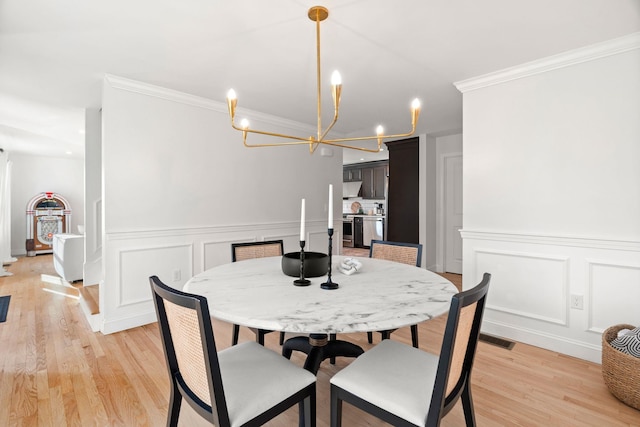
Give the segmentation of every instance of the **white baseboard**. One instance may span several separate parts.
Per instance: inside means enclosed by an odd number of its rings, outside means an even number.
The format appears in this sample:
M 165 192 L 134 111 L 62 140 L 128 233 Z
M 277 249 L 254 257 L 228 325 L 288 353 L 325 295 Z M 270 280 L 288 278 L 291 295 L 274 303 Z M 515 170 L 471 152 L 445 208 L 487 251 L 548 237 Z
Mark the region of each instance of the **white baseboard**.
M 107 320 L 103 320 L 100 330 L 104 334 L 109 334 L 133 328 L 156 322 L 157 320 L 155 311 L 150 311 L 152 312 L 142 313 L 131 317 Z
M 442 273 L 443 271 L 440 265 L 436 264 L 426 267 L 427 270 L 437 273 Z
M 102 316 L 100 313 L 96 314 L 92 314 L 90 309 L 87 305 L 83 298 L 79 299 L 81 309 L 87 320 L 93 333 L 100 331 L 100 327 L 102 323 Z
M 564 337 L 541 332 L 540 330 L 532 330 L 492 321 L 484 320 L 482 326 L 482 332 L 520 342 L 553 351 L 585 360 L 600 364 L 601 362 L 601 346 L 575 340 Z
M 54 276 L 46 274 L 41 274 L 41 281 L 61 286 L 70 286 L 69 284 L 60 277 L 58 276 Z

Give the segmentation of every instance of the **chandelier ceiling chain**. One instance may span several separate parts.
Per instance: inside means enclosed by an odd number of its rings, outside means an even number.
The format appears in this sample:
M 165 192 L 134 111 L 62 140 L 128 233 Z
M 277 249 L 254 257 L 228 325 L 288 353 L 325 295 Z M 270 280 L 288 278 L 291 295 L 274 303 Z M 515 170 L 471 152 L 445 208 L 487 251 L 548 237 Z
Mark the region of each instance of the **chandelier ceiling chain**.
M 331 80 L 334 109 L 334 114 L 332 122 L 324 131 L 322 130 L 321 71 L 320 24 L 330 15 L 327 8 L 320 6 L 314 6 L 308 10 L 308 18 L 316 23 L 317 88 L 317 136 L 302 137 L 251 129 L 247 119 L 242 120 L 239 127 L 235 124 L 235 114 L 238 100 L 234 90 L 230 89 L 227 95 L 227 101 L 232 127 L 243 133 L 243 142 L 245 147 L 267 147 L 308 144 L 310 153 L 314 152 L 320 144 L 369 152 L 377 152 L 381 150 L 383 139 L 406 137 L 414 135 L 420 112 L 420 103 L 418 99 L 414 99 L 410 107 L 412 131 L 403 134 L 385 135 L 382 126 L 377 127 L 375 136 L 354 137 L 348 138 L 326 139 L 328 134 L 338 120 L 339 108 L 342 86 L 340 74 L 336 71 L 332 74 Z M 271 136 L 294 141 L 281 141 L 273 143 L 247 144 L 247 137 L 249 133 Z M 348 144 L 355 141 L 377 140 L 377 148 L 362 147 Z

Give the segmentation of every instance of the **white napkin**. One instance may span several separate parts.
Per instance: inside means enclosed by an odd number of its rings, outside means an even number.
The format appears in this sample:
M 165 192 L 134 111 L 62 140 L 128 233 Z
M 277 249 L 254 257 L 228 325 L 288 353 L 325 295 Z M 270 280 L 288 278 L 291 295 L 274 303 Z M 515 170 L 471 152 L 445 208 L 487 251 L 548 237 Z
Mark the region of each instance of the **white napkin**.
M 355 273 L 359 271 L 362 267 L 362 263 L 354 258 L 345 258 L 342 263 L 338 266 L 338 270 L 342 273 L 346 275 L 350 275 Z

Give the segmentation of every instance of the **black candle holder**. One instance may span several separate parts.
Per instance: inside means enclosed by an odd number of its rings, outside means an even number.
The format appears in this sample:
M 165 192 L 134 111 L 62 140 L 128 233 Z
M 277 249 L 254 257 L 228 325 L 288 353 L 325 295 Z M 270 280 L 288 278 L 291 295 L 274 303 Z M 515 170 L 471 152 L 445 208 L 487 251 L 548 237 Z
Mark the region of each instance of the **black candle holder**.
M 336 289 L 339 287 L 338 283 L 332 282 L 331 278 L 332 272 L 332 238 L 334 229 L 329 227 L 328 232 L 329 239 L 328 240 L 328 251 L 329 263 L 328 268 L 327 281 L 321 284 L 321 289 L 332 290 Z
M 308 286 L 312 283 L 307 279 L 305 279 L 304 272 L 304 266 L 305 262 L 304 261 L 305 257 L 304 253 L 305 241 L 301 239 L 300 244 L 300 275 L 299 279 L 294 280 L 293 283 L 296 286 Z

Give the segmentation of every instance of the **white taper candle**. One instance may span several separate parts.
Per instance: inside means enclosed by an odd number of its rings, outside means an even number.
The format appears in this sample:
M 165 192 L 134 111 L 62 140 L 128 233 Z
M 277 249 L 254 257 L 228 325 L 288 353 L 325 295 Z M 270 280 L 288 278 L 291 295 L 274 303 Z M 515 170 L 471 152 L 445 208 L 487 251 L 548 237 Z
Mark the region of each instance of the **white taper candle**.
M 329 194 L 328 215 L 328 226 L 329 230 L 334 228 L 333 221 L 334 223 L 333 216 L 333 186 L 331 183 L 329 186 Z
M 301 202 L 301 206 L 300 235 L 300 241 L 305 241 L 305 199 L 303 198 Z

